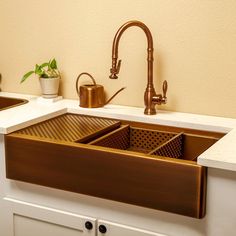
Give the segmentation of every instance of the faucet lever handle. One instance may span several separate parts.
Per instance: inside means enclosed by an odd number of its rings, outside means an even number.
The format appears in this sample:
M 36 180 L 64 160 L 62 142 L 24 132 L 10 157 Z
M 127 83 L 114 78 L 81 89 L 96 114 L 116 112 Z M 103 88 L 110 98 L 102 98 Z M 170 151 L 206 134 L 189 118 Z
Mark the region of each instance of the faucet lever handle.
M 167 101 L 167 99 L 166 92 L 167 94 L 168 84 L 166 80 L 163 82 L 162 88 L 163 92 L 162 101 L 162 103 L 166 103 Z
M 162 91 L 163 89 L 163 97 L 166 98 L 167 88 L 168 90 L 168 84 L 166 80 L 163 82 Z

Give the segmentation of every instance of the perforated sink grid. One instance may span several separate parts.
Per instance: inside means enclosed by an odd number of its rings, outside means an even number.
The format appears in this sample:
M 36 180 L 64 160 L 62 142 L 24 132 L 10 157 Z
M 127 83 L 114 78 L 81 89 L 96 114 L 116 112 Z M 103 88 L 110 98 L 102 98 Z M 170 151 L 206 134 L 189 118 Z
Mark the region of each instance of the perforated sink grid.
M 125 125 L 120 128 L 90 143 L 91 144 L 100 146 L 113 148 L 125 150 L 135 151 L 137 152 L 148 153 L 163 144 L 177 135 L 176 133 L 156 131 L 157 130 L 150 130 L 133 127 L 130 127 L 129 125 Z

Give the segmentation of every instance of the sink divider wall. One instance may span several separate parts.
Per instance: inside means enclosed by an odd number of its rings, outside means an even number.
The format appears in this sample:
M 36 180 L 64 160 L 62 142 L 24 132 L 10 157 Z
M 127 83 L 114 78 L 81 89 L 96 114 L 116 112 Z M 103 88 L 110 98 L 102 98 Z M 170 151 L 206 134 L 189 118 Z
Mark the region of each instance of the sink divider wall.
M 167 157 L 176 158 L 181 158 L 183 155 L 183 132 L 181 132 L 173 137 L 169 140 L 158 147 L 154 150 L 149 153 L 150 155 L 154 155 Z

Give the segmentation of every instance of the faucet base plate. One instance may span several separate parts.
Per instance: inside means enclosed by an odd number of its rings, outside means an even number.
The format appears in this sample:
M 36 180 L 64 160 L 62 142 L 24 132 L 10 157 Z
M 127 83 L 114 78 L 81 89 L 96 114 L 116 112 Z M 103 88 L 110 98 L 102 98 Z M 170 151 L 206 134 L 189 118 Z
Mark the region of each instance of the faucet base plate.
M 154 108 L 148 108 L 146 107 L 144 111 L 144 114 L 147 115 L 155 115 L 156 113 L 156 109 Z

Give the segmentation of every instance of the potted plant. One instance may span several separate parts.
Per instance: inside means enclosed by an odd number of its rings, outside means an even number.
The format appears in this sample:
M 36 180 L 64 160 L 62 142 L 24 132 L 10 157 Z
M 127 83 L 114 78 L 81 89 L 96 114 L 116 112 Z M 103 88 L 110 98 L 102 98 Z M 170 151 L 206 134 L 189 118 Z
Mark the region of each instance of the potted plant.
M 47 62 L 43 63 L 40 65 L 36 64 L 35 66 L 35 70 L 30 71 L 28 72 L 22 77 L 21 82 L 22 83 L 27 79 L 33 74 L 38 75 L 42 92 L 42 97 L 45 98 L 54 98 L 58 96 L 59 85 L 60 79 L 60 73 L 57 67 L 57 63 L 55 59 L 55 58 Z

